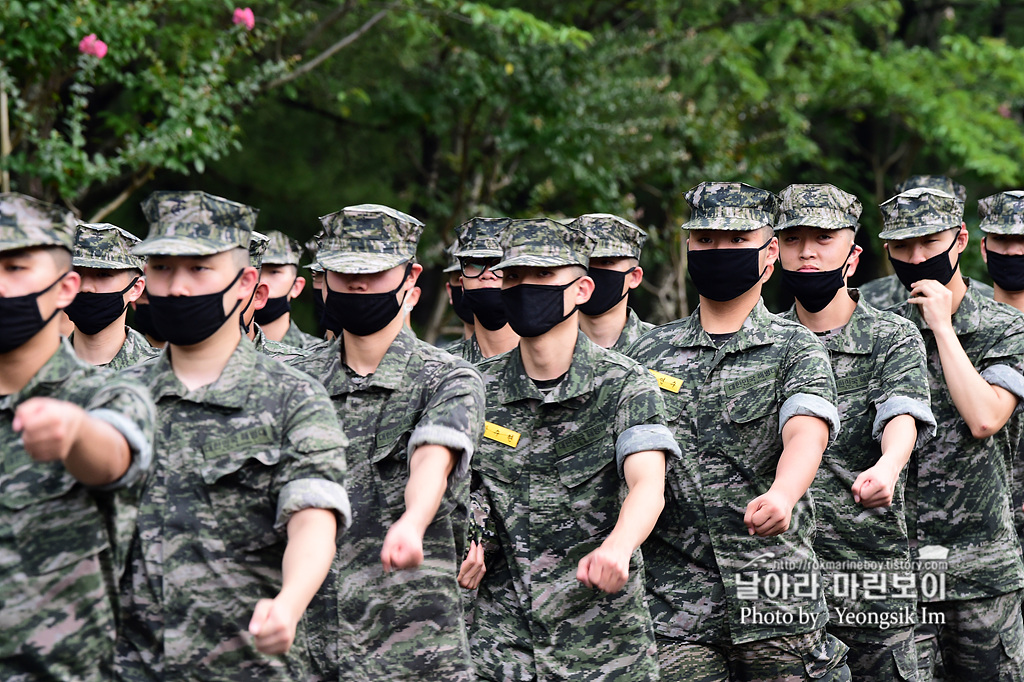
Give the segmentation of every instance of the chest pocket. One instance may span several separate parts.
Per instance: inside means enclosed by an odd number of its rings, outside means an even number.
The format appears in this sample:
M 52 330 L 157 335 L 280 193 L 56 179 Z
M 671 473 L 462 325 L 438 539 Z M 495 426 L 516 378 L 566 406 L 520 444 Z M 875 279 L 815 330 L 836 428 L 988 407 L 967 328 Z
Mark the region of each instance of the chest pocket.
M 273 482 L 275 472 L 282 459 L 282 450 L 267 443 L 249 445 L 234 452 L 222 452 L 215 446 L 204 446 L 204 460 L 200 473 L 206 488 L 214 523 L 208 530 L 227 546 L 245 552 L 255 552 L 285 540 L 285 533 L 274 529 L 277 505 Z
M 571 514 L 578 519 L 581 526 L 590 530 L 592 534 L 602 533 L 610 529 L 616 520 L 624 486 L 617 472 L 614 440 L 609 418 L 562 438 L 555 443 L 556 467 L 559 479 L 567 491 L 567 498 Z
M 7 448 L 0 463 L 0 502 L 6 511 L 1 513 L 10 523 L 8 530 L 13 537 L 18 552 L 20 569 L 28 575 L 44 574 L 70 566 L 109 547 L 104 518 L 93 496 L 68 473 L 60 462 L 34 462 L 21 446 Z
M 732 423 L 746 426 L 755 425 L 766 419 L 778 424 L 778 407 L 775 392 L 775 382 L 771 381 L 734 393 L 730 393 L 727 387 L 727 410 L 729 418 Z

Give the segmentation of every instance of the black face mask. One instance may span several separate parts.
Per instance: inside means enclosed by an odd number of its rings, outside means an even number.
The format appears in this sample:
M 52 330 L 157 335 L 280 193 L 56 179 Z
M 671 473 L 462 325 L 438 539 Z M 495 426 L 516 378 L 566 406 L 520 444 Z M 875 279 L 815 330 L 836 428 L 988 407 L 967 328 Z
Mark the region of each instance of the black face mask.
M 453 308 L 459 318 L 466 324 L 474 324 L 473 312 L 470 308 L 464 297 L 464 290 L 462 286 L 450 286 L 451 290 L 451 298 Z
M 959 230 L 952 243 L 945 251 L 917 264 L 896 260 L 889 256 L 889 260 L 899 280 L 908 291 L 912 289 L 915 282 L 931 279 L 937 281 L 944 286 L 950 282 L 959 264 L 960 254 L 957 255 L 956 264 L 951 266 L 948 259 L 948 254 L 956 245 L 958 241 Z
M 243 275 L 244 269 L 239 271 L 231 283 L 221 291 L 209 294 L 186 296 L 159 296 L 149 295 L 153 323 L 157 332 L 172 345 L 189 346 L 202 342 L 214 334 L 230 319 L 241 304 L 239 299 L 226 315 L 223 309 L 223 297 Z
M 575 306 L 567 314 L 563 314 L 564 304 L 564 291 L 578 279 L 563 285 L 545 285 L 521 284 L 500 290 L 510 326 L 521 337 L 530 338 L 542 335 L 570 317 L 577 310 Z
M 357 293 L 337 292 L 330 290 L 325 276 L 324 287 L 327 291 L 327 296 L 324 320 L 324 326 L 339 336 L 343 330 L 357 336 L 368 336 L 386 327 L 401 312 L 405 297 L 400 301 L 395 297 L 405 284 L 411 270 L 411 262 L 407 267 L 400 283 L 394 290 L 382 293 Z
M 987 262 L 988 270 L 995 284 L 1005 291 L 1015 292 L 1024 290 L 1024 255 L 1008 255 L 996 253 L 989 250 L 987 254 Z
M 50 285 L 38 292 L 19 296 L 0 298 L 0 353 L 4 354 L 12 351 L 23 345 L 38 333 L 54 318 L 60 309 L 56 309 L 49 317 L 44 320 L 40 312 L 37 301 L 38 297 L 51 289 L 64 278 L 67 273 L 64 273 Z
M 160 343 L 167 342 L 156 329 L 152 321 L 152 312 L 149 304 L 136 304 L 133 321 L 135 327 L 138 331 Z
M 831 271 L 809 272 L 790 271 L 782 268 L 780 262 L 782 289 L 794 296 L 804 309 L 811 313 L 817 313 L 824 309 L 835 297 L 840 289 L 845 286 L 845 278 L 849 263 Z M 847 258 L 852 254 L 855 247 L 851 247 L 851 251 Z
M 89 335 L 97 334 L 118 319 L 127 307 L 123 297 L 138 281 L 140 277 L 136 277 L 128 286 L 119 292 L 98 293 L 86 292 L 79 292 L 74 300 L 64 311 L 82 334 Z
M 256 311 L 254 319 L 256 323 L 263 325 L 268 324 L 280 318 L 291 311 L 290 302 L 287 295 L 275 298 L 270 298 L 262 309 Z
M 688 271 L 699 295 L 714 301 L 724 302 L 735 299 L 755 286 L 768 267 L 758 272 L 759 253 L 771 243 L 771 239 L 758 248 L 687 250 Z
M 493 331 L 501 329 L 508 324 L 508 318 L 503 301 L 502 293 L 500 288 L 485 288 L 481 289 L 465 289 L 463 299 L 478 321 L 486 330 Z
M 595 284 L 595 289 L 589 300 L 579 306 L 580 313 L 590 316 L 597 316 L 607 312 L 614 307 L 628 295 L 628 291 L 622 292 L 626 276 L 633 272 L 637 268 L 633 267 L 623 272 L 599 268 L 589 268 L 588 274 Z
M 245 320 L 246 314 L 253 302 L 255 297 L 256 288 L 255 287 L 250 297 L 250 298 L 239 314 L 239 323 L 246 335 L 249 334 L 252 327 L 252 320 L 247 324 Z M 254 312 L 254 318 L 255 316 L 255 311 Z M 257 287 L 258 289 L 258 282 Z
M 325 311 L 325 302 L 323 296 L 323 290 L 314 288 L 313 293 L 314 314 L 321 337 L 323 334 L 323 330 L 326 329 L 324 321 Z

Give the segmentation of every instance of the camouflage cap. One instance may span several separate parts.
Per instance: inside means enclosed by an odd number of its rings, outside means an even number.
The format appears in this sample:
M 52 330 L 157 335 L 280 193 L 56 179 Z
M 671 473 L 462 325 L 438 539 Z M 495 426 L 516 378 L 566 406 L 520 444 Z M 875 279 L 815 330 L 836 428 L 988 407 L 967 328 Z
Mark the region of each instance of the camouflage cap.
M 117 270 L 134 269 L 143 270 L 145 265 L 145 259 L 132 253 L 132 248 L 142 240 L 124 229 L 108 223 L 84 224 L 78 226 L 76 235 L 73 262 L 75 267 Z
M 475 217 L 464 223 L 456 229 L 458 248 L 454 255 L 459 258 L 500 258 L 502 254 L 502 249 L 499 239 L 500 234 L 510 222 L 510 218 L 493 218 Z
M 269 243 L 263 257 L 263 263 L 269 265 L 293 265 L 298 266 L 302 255 L 302 248 L 299 242 L 276 230 L 266 232 Z
M 494 270 L 517 266 L 555 267 L 559 266 L 578 265 L 587 268 L 590 256 L 594 248 L 595 240 L 587 234 L 571 225 L 564 225 L 547 217 L 537 219 L 512 219 L 498 237 L 502 248 L 502 260 L 493 266 Z
M 213 255 L 236 248 L 248 248 L 252 231 L 259 212 L 256 208 L 203 192 L 189 191 L 157 191 L 150 195 L 141 205 L 149 226 L 149 235 L 132 250 L 136 255 L 197 256 Z
M 424 224 L 410 215 L 386 206 L 373 204 L 363 204 L 348 207 L 320 218 L 324 228 L 324 234 L 317 257 L 318 262 L 325 270 L 353 274 L 381 272 L 410 261 L 414 259 L 418 240 Z
M 701 229 L 746 231 L 774 225 L 778 206 L 778 198 L 772 192 L 754 187 L 745 183 L 727 182 L 704 182 L 686 192 L 685 198 L 691 209 L 691 218 L 681 227 L 688 230 Z
M 59 206 L 17 193 L 1 193 L 0 198 L 0 252 L 39 246 L 58 246 L 73 251 L 76 227 L 77 222 L 71 212 Z
M 321 230 L 311 239 L 304 244 L 305 248 L 309 253 L 313 261 L 303 267 L 316 274 L 322 274 L 324 271 L 323 267 L 317 262 L 316 258 L 319 251 L 324 232 Z
M 883 219 L 883 229 L 879 235 L 881 239 L 892 240 L 906 239 L 923 236 L 958 227 L 962 224 L 964 207 L 962 201 L 952 195 L 942 191 L 928 188 L 914 188 L 897 195 L 880 205 Z
M 1014 190 L 992 195 L 979 200 L 978 209 L 981 219 L 980 228 L 983 232 L 995 234 L 1024 235 L 1024 191 Z
M 590 257 L 594 258 L 609 257 L 625 257 L 640 258 L 642 248 L 647 239 L 647 234 L 640 228 L 629 221 L 612 214 L 599 213 L 581 215 L 573 221 L 571 225 L 592 236 L 596 242 L 596 246 Z
M 856 231 L 859 226 L 858 220 L 862 212 L 861 202 L 854 196 L 830 184 L 792 184 L 780 192 L 780 211 L 776 231 L 799 226 L 809 226 L 832 230 L 850 228 Z
M 256 231 L 252 231 L 248 245 L 249 259 L 249 265 L 254 268 L 259 269 L 261 268 L 268 248 L 271 240 L 268 236 Z
M 945 176 L 937 175 L 917 175 L 909 177 L 895 186 L 895 194 L 901 194 L 911 189 L 924 188 L 939 190 L 957 198 L 962 202 L 966 202 L 966 188 L 962 185 Z
M 460 272 L 460 264 L 455 254 L 455 253 L 459 248 L 458 238 L 450 245 L 444 251 L 447 257 L 447 264 L 442 272 L 448 274 L 446 273 Z

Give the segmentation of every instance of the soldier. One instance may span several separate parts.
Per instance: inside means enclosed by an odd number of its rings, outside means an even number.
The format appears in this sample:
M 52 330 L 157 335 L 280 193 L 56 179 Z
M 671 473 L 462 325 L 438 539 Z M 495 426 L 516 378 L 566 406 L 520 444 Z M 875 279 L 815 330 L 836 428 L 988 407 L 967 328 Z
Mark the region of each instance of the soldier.
M 142 362 L 159 354 L 142 335 L 126 325 L 127 307 L 142 295 L 145 285 L 142 275 L 144 260 L 131 253 L 132 246 L 141 240 L 128 232 L 108 223 L 78 225 L 73 264 L 82 281 L 80 291 L 66 311 L 76 328 L 71 340 L 77 356 L 82 360 L 91 364 L 117 370 Z
M 894 274 L 864 283 L 858 288 L 864 301 L 878 309 L 885 309 L 893 307 L 905 301 L 908 296 L 907 290 L 902 284 L 897 276 Z M 955 196 L 962 202 L 966 202 L 966 190 L 963 186 L 944 176 L 919 175 L 910 177 L 896 186 L 895 193 L 899 194 L 908 190 L 918 188 L 936 189 Z M 994 293 L 992 287 L 982 282 L 970 279 L 971 285 L 982 295 L 992 299 Z
M 262 258 L 261 279 L 269 287 L 269 298 L 264 307 L 256 311 L 255 320 L 260 326 L 267 338 L 293 347 L 306 348 L 322 343 L 323 339 L 302 332 L 291 318 L 291 303 L 302 291 L 305 285 L 305 278 L 299 276 L 298 271 L 301 250 L 300 243 L 275 230 L 267 233 L 269 244 Z
M 450 304 L 463 325 L 462 339 L 450 345 L 449 348 L 457 345 L 463 340 L 471 338 L 475 330 L 473 319 L 473 314 L 464 300 L 464 292 L 461 282 L 461 265 L 454 253 L 460 249 L 457 239 L 445 250 L 448 257 L 448 264 L 443 271 L 447 276 L 445 286 Z
M 80 275 L 71 271 L 75 221 L 67 210 L 18 194 L 0 194 L 0 467 L 0 678 L 7 682 L 43 680 L 110 681 L 114 653 L 116 560 L 112 549 L 110 498 L 135 485 L 151 462 L 154 412 L 152 400 L 142 386 L 78 360 L 70 345 L 62 341 L 55 312 L 70 304 L 79 289 Z
M 980 228 L 984 235 L 981 241 L 981 253 L 994 283 L 994 300 L 1024 312 L 1024 190 L 999 193 L 980 200 L 978 208 L 981 219 Z M 1024 478 L 1024 433 L 1012 464 L 1013 482 L 1012 492 L 1015 523 L 1020 540 L 1024 546 L 1024 485 L 1020 485 Z
M 647 236 L 640 228 L 626 220 L 610 214 L 587 214 L 577 218 L 572 225 L 596 238 L 597 245 L 589 260 L 588 275 L 595 281 L 595 290 L 590 299 L 580 307 L 580 329 L 599 346 L 622 352 L 653 325 L 642 321 L 628 305 L 628 293 L 640 286 L 643 279 L 643 271 L 639 264 L 640 255 Z
M 772 232 L 778 199 L 770 192 L 740 183 L 704 182 L 685 194 L 692 213 L 688 228 L 688 270 L 701 300 L 698 308 L 687 318 L 656 328 L 640 338 L 626 352 L 658 376 L 672 428 L 683 453 L 682 466 L 669 471 L 665 510 L 644 547 L 650 608 L 658 638 L 658 654 L 665 679 L 706 680 L 849 680 L 845 645 L 824 631 L 827 614 L 812 544 L 815 525 L 814 508 L 805 494 L 817 471 L 822 454 L 839 429 L 835 384 L 824 346 L 806 328 L 768 313 L 760 298 L 762 285 L 770 277 L 779 249 Z
M 516 349 L 480 364 L 488 389 L 487 425 L 474 468 L 474 487 L 482 491 L 489 511 L 487 536 L 494 537 L 474 607 L 471 641 L 479 678 L 493 680 L 570 679 L 581 680 L 656 680 L 658 673 L 650 616 L 644 603 L 643 567 L 639 549 L 662 509 L 666 455 L 678 456 L 678 447 L 664 424 L 664 406 L 652 377 L 635 362 L 599 347 L 578 331 L 577 309 L 593 292 L 593 283 L 585 273 L 594 240 L 578 229 L 545 219 L 511 221 L 500 237 L 504 257 L 491 268 L 503 271 L 502 294 L 511 327 L 522 337 Z M 463 565 L 462 585 L 476 588 L 481 568 Z
M 153 474 L 146 481 L 140 501 L 137 531 L 131 548 L 129 573 L 122 583 L 122 624 L 117 647 L 118 675 L 123 680 L 187 679 L 287 680 L 308 679 L 307 654 L 300 618 L 329 570 L 338 530 L 350 522 L 349 502 L 343 487 L 345 438 L 327 394 L 316 381 L 259 353 L 241 335 L 237 310 L 250 299 L 258 277 L 247 250 L 257 209 L 201 192 L 156 192 L 142 204 L 151 232 L 134 252 L 148 257 L 146 272 L 154 324 L 170 344 L 157 360 L 125 371 L 152 389 L 160 418 Z
M 509 325 L 501 294 L 501 274 L 493 271 L 492 267 L 500 258 L 502 253 L 498 238 L 499 233 L 510 221 L 506 218 L 484 218 L 476 217 L 458 227 L 455 255 L 460 266 L 461 274 L 459 285 L 462 291 L 462 300 L 471 312 L 471 324 L 473 331 L 471 336 L 446 348 L 448 352 L 477 365 L 485 359 L 509 351 L 517 345 L 519 338 Z
M 465 477 L 483 425 L 483 388 L 479 374 L 467 363 L 415 338 L 404 325 L 403 303 L 423 268 L 413 261 L 422 225 L 417 219 L 385 206 L 367 204 L 348 207 L 320 219 L 326 231 L 317 261 L 325 268 L 325 325 L 337 335 L 336 340 L 292 364 L 326 384 L 351 442 L 350 473 L 354 525 L 342 539 L 330 575 L 311 607 L 311 620 L 318 632 L 312 655 L 320 680 L 469 680 L 473 676 L 456 573 L 458 562 L 452 512 L 460 504 L 466 509 L 468 501 L 454 496 L 455 483 Z
M 862 206 L 856 197 L 828 185 L 791 185 L 782 191 L 780 221 L 776 228 L 780 246 L 782 286 L 796 297 L 794 308 L 781 317 L 801 323 L 817 334 L 828 349 L 838 389 L 841 433 L 826 451 L 812 487 L 817 522 L 814 549 L 823 566 L 823 588 L 829 608 L 828 631 L 850 647 L 848 662 L 854 680 L 877 681 L 916 680 L 917 657 L 914 642 L 915 593 L 904 510 L 905 466 L 916 443 L 922 443 L 934 434 L 923 342 L 915 326 L 893 313 L 879 311 L 861 301 L 857 291 L 846 288 L 846 279 L 855 273 L 861 249 L 854 241 Z
M 900 194 L 881 204 L 884 226 L 881 236 L 899 280 L 910 290 L 910 299 L 893 310 L 911 321 L 924 336 L 938 436 L 918 448 L 911 462 L 908 488 L 915 486 L 916 500 L 908 493 L 908 529 L 915 558 L 920 561 L 918 596 L 922 623 L 938 625 L 937 640 L 945 673 L 953 679 L 1019 679 L 1024 658 L 1024 625 L 1021 618 L 1020 591 L 1024 584 L 1024 567 L 1012 519 L 1009 462 L 1017 445 L 1017 417 L 1013 416 L 1024 390 L 1024 318 L 1018 313 L 981 295 L 960 274 L 959 259 L 968 242 L 961 200 L 942 191 L 918 188 Z

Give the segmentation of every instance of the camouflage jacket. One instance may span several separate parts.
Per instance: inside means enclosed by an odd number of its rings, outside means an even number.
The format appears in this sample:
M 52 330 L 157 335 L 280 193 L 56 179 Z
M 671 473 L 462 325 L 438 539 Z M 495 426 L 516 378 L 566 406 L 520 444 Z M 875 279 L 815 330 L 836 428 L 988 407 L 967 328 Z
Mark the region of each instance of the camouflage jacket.
M 456 357 L 461 358 L 473 365 L 477 365 L 485 360 L 474 333 L 469 339 L 463 339 L 445 347 L 445 351 Z
M 267 338 L 261 327 L 257 323 L 253 322 L 255 329 L 255 338 L 252 342 L 257 352 L 267 355 L 281 362 L 289 363 L 306 356 L 310 353 L 304 349 L 281 342 L 277 342 Z
M 622 476 L 623 461 L 632 453 L 658 449 L 678 456 L 678 448 L 664 424 L 664 405 L 652 376 L 625 356 L 601 349 L 580 332 L 567 376 L 545 396 L 526 374 L 519 348 L 480 364 L 488 388 L 487 430 L 474 466 L 474 486 L 484 490 L 500 550 L 491 556 L 474 605 L 472 640 L 480 675 L 497 679 L 535 679 L 642 680 L 657 679 L 652 626 L 644 600 L 643 564 L 639 550 L 632 556 L 629 581 L 623 590 L 612 596 L 583 586 L 575 579 L 579 560 L 603 543 L 615 525 L 626 488 Z
M 815 504 L 817 531 L 814 541 L 815 554 L 828 567 L 822 571 L 824 594 L 833 614 L 840 608 L 856 613 L 875 612 L 900 612 L 915 605 L 915 581 L 911 565 L 904 506 L 905 470 L 898 479 L 891 506 L 867 510 L 853 499 L 852 486 L 861 472 L 874 466 L 881 456 L 881 434 L 891 419 L 906 413 L 917 420 L 918 446 L 934 435 L 935 421 L 930 408 L 930 396 L 923 341 L 915 326 L 893 313 L 879 311 L 859 301 L 849 322 L 834 333 L 819 335 L 829 353 L 837 386 L 841 433 L 826 451 L 811 490 Z M 799 322 L 794 308 L 781 317 Z M 860 299 L 856 290 L 849 290 L 855 300 Z
M 781 430 L 791 416 L 810 415 L 828 422 L 831 442 L 839 428 L 835 384 L 825 349 L 808 329 L 770 314 L 760 301 L 734 336 L 718 348 L 700 324 L 700 308 L 686 318 L 657 328 L 641 337 L 627 352 L 650 370 L 659 372 L 670 427 L 683 452 L 682 466 L 668 471 L 665 509 L 642 550 L 647 564 L 648 594 L 656 629 L 664 637 L 699 642 L 747 642 L 814 631 L 824 626 L 827 616 L 812 545 L 815 526 L 814 506 L 806 494 L 793 509 L 790 527 L 784 534 L 766 538 L 749 535 L 743 519 L 748 502 L 770 489 L 783 448 Z M 751 606 L 781 621 L 791 617 L 791 624 L 761 621 L 751 616 Z
M 483 385 L 477 369 L 416 338 L 403 327 L 373 374 L 361 378 L 341 362 L 341 339 L 291 364 L 324 383 L 350 440 L 349 475 L 354 522 L 342 542 L 331 573 L 310 607 L 317 640 L 310 646 L 320 674 L 331 679 L 407 680 L 412 679 L 465 680 L 472 677 L 457 571 L 463 557 L 458 554 L 452 512 L 459 507 L 468 508 L 467 487 L 455 484 L 468 473 L 470 459 L 476 450 L 483 427 Z M 415 571 L 384 572 L 379 554 L 386 532 L 404 511 L 404 490 L 409 477 L 409 456 L 417 447 L 427 444 L 444 445 L 459 457 L 435 518 L 424 535 L 424 563 Z
M 24 388 L 17 393 L 0 397 L 0 618 L 0 680 L 41 679 L 46 671 L 46 679 L 108 680 L 112 673 L 114 628 L 118 558 L 113 506 L 115 496 L 135 490 L 151 461 L 155 411 L 149 393 L 137 383 L 80 361 L 66 340 Z M 84 408 L 91 417 L 107 422 L 123 434 L 132 451 L 132 464 L 121 480 L 102 488 L 87 488 L 68 473 L 61 462 L 36 462 L 27 454 L 11 424 L 16 409 L 22 402 L 37 396 L 71 402 Z
M 917 543 L 918 558 L 932 563 L 922 564 L 920 580 L 928 576 L 929 584 L 922 583 L 918 596 L 920 601 L 964 600 L 995 596 L 1024 588 L 1024 571 L 1011 508 L 1011 464 L 1019 442 L 1021 411 L 1020 404 L 1004 428 L 989 438 L 975 439 L 954 404 L 946 384 L 935 339 L 914 304 L 905 303 L 894 309 L 922 331 L 927 354 L 932 408 L 937 424 L 937 436 L 918 448 L 911 460 L 908 483 L 908 527 L 912 546 Z M 1024 399 L 1024 316 L 1010 307 L 984 297 L 972 283 L 952 319 L 953 327 L 967 356 L 985 380 Z
M 294 320 L 291 320 L 287 331 L 281 340 L 281 343 L 286 345 L 305 349 L 324 344 L 325 340 L 304 332 L 298 327 Z
M 653 324 L 640 320 L 632 308 L 628 308 L 627 318 L 626 323 L 619 337 L 611 349 L 619 352 L 623 352 L 642 335 L 654 328 Z
M 869 304 L 880 310 L 891 308 L 902 303 L 907 300 L 909 293 L 895 274 L 862 283 L 859 288 L 862 299 Z M 994 289 L 988 284 L 969 278 L 965 278 L 978 293 L 990 299 L 994 297 Z
M 140 499 L 137 535 L 131 551 L 130 575 L 122 583 L 122 613 L 124 618 L 117 649 L 119 675 L 126 680 L 203 678 L 221 680 L 288 680 L 307 679 L 305 638 L 301 626 L 288 656 L 269 656 L 257 652 L 247 627 L 257 600 L 275 597 L 281 586 L 281 563 L 286 542 L 286 525 L 293 514 L 307 508 L 331 509 L 337 513 L 339 538 L 351 517 L 344 484 L 346 439 L 322 385 L 258 352 L 243 338 L 218 379 L 211 384 L 189 391 L 174 374 L 167 351 L 155 361 L 125 371 L 148 386 L 155 398 L 160 422 L 156 440 L 154 465 Z
M 116 355 L 104 367 L 116 371 L 139 364 L 159 355 L 161 350 L 150 345 L 145 336 L 131 328 L 126 326 L 126 340 Z

